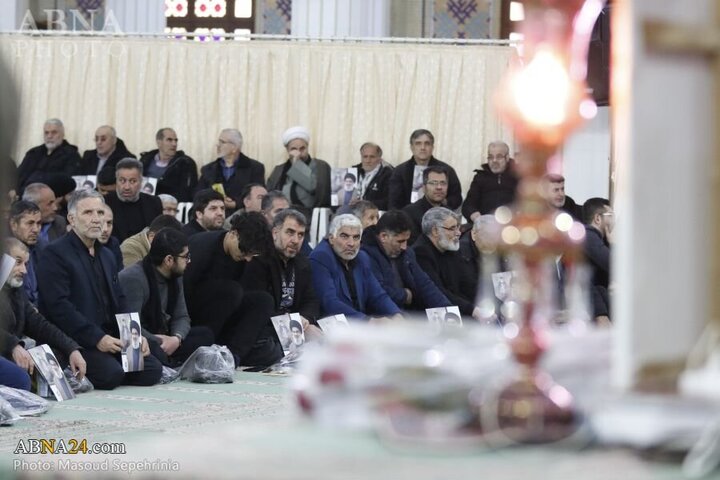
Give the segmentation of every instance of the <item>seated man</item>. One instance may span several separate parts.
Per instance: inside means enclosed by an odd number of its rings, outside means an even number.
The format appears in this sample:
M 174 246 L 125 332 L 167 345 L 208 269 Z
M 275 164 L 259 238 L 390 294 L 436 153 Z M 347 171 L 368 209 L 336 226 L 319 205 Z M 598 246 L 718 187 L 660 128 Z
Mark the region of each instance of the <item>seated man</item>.
M 112 126 L 104 125 L 97 128 L 94 139 L 96 148 L 92 150 L 86 150 L 83 154 L 79 168 L 75 175 L 97 175 L 104 169 L 114 172 L 117 164 L 121 159 L 130 157 L 135 159 L 135 155 L 129 152 L 122 139 L 118 139 L 116 131 Z
M 32 202 L 20 200 L 12 204 L 9 213 L 9 225 L 12 236 L 22 242 L 27 248 L 29 252 L 29 259 L 26 265 L 27 270 L 23 284 L 23 288 L 30 302 L 35 305 L 38 306 L 38 295 L 37 268 L 39 260 L 39 252 L 48 244 L 39 240 L 39 236 L 41 225 L 41 216 L 40 209 Z
M 264 185 L 265 181 L 265 167 L 261 162 L 248 157 L 242 153 L 243 139 L 241 132 L 236 129 L 225 129 L 220 132 L 217 144 L 217 159 L 202 167 L 200 179 L 198 185 L 198 189 L 214 188 L 223 191 L 226 211 L 232 213 L 241 207 L 242 197 L 241 195 L 246 185 L 252 183 Z
M 43 135 L 44 143 L 27 151 L 18 169 L 17 176 L 18 191 L 22 191 L 24 187 L 34 182 L 45 182 L 45 175 L 61 173 L 68 175 L 74 175 L 78 168 L 81 160 L 77 147 L 68 143 L 65 139 L 65 132 L 63 124 L 59 119 L 53 118 L 46 121 L 43 127 Z
M 48 243 L 64 235 L 66 232 L 67 223 L 65 219 L 56 215 L 57 209 L 58 208 L 55 195 L 53 191 L 48 185 L 41 183 L 33 183 L 26 186 L 22 199 L 36 204 L 40 209 L 42 226 L 39 235 L 39 240 L 44 243 Z
M 384 163 L 382 150 L 380 146 L 371 142 L 367 142 L 360 147 L 361 163 L 354 165 L 358 170 L 360 199 L 370 201 L 383 211 L 388 210 L 389 196 L 389 185 L 393 170 L 392 166 Z
M 29 253 L 27 247 L 21 242 L 13 237 L 5 240 L 5 252 L 15 260 L 15 264 L 5 284 L 0 291 L 0 308 L 3 313 L 3 323 L 0 327 L 0 348 L 2 356 L 12 361 L 28 373 L 32 375 L 34 362 L 25 348 L 23 337 L 29 337 L 35 340 L 38 345 L 47 344 L 53 349 L 61 364 L 68 365 L 80 381 L 85 376 L 86 364 L 79 350 L 79 345 L 41 315 L 34 305 L 30 303 L 22 288 L 23 280 L 26 273 L 26 266 L 29 259 Z
M 167 194 L 158 194 L 157 196 L 161 201 L 163 209 L 163 214 L 171 216 L 176 217 L 178 210 L 178 206 L 179 202 L 174 196 Z
M 155 234 L 165 228 L 171 228 L 181 232 L 182 224 L 174 217 L 162 214 L 156 217 L 147 228 L 123 241 L 120 247 L 123 259 L 122 266 L 127 267 L 142 260 L 149 253 L 151 244 Z
M 65 234 L 67 230 L 67 224 L 66 220 L 67 214 L 67 204 L 72 194 L 76 189 L 77 185 L 75 181 L 71 176 L 63 174 L 53 174 L 46 177 L 45 183 L 53 192 L 55 199 L 56 207 L 55 218 L 49 232 L 49 240 L 51 241 Z M 91 188 L 95 187 L 94 183 Z
M 216 191 L 211 189 L 199 190 L 195 195 L 192 211 L 194 218 L 181 228 L 184 234 L 190 237 L 198 233 L 223 229 L 223 225 L 225 220 L 225 205 L 224 196 Z
M 565 180 L 562 175 L 554 174 L 548 174 L 543 178 L 546 182 L 546 193 L 549 204 L 553 207 L 569 214 L 577 221 L 582 222 L 582 207 L 576 204 L 574 200 L 569 196 L 565 194 Z
M 294 204 L 299 204 L 309 209 L 320 207 L 330 207 L 330 166 L 324 161 L 310 156 L 308 149 L 310 136 L 308 130 L 303 127 L 297 126 L 288 129 L 283 133 L 282 140 L 289 156 L 288 160 L 274 168 L 268 180 L 268 190 L 280 190 Z
M 455 170 L 448 164 L 437 159 L 433 156 L 434 144 L 434 136 L 429 130 L 419 129 L 412 132 L 410 139 L 410 146 L 412 153 L 412 158 L 402 163 L 395 168 L 390 180 L 389 193 L 389 209 L 401 209 L 410 204 L 413 190 L 413 182 L 416 166 L 423 168 L 430 166 L 444 166 L 448 174 L 447 206 L 452 209 L 457 209 L 462 203 L 461 185 Z
M 98 239 L 100 243 L 111 251 L 115 259 L 118 273 L 122 269 L 123 265 L 122 258 L 122 254 L 119 241 L 114 237 L 112 237 L 112 233 L 114 225 L 114 216 L 112 210 L 106 205 L 104 205 L 105 214 L 102 223 L 102 228 L 100 237 Z
M 127 238 L 139 232 L 150 224 L 152 220 L 162 213 L 162 203 L 157 197 L 141 192 L 143 172 L 143 166 L 138 160 L 131 158 L 125 158 L 116 165 L 116 192 L 108 194 L 105 198 L 106 203 L 113 211 L 115 215 L 115 222 L 113 234 L 121 243 Z
M 441 166 L 430 166 L 423 171 L 422 180 L 424 188 L 424 196 L 415 202 L 406 206 L 402 209 L 412 221 L 413 227 L 412 234 L 409 242 L 412 246 L 421 233 L 422 229 L 422 218 L 427 211 L 434 207 L 445 206 L 447 202 L 448 186 L 448 177 L 447 170 Z
M 63 237 L 48 245 L 42 253 L 38 271 L 41 313 L 83 348 L 83 355 L 87 364 L 87 376 L 96 389 L 112 389 L 122 384 L 144 386 L 154 385 L 159 381 L 162 373 L 162 364 L 150 354 L 147 341 L 143 339 L 142 346 L 145 357 L 145 371 L 124 373 L 118 355 L 122 347 L 115 314 L 127 312 L 125 298 L 117 280 L 117 267 L 110 251 L 100 246 L 98 239 L 101 234 L 104 205 L 102 194 L 93 190 L 79 190 L 74 193 L 68 205 L 68 219 L 72 230 Z
M 412 248 L 415 252 L 418 263 L 453 305 L 457 305 L 463 315 L 470 315 L 479 321 L 482 317 L 480 310 L 474 304 L 474 296 L 468 298 L 461 293 L 470 290 L 466 285 L 474 281 L 464 274 L 458 254 L 460 233 L 460 219 L 456 214 L 444 207 L 434 207 L 426 212 L 422 221 L 422 234 Z
M 365 229 L 373 225 L 377 224 L 379 216 L 379 211 L 376 205 L 375 205 L 370 201 L 362 200 L 354 204 L 355 205 L 350 209 L 352 214 L 361 220 L 362 228 Z
M 367 253 L 371 260 L 372 271 L 382 287 L 399 308 L 418 310 L 428 308 L 443 307 L 452 305 L 447 298 L 420 267 L 417 262 L 413 250 L 408 250 L 408 241 L 412 228 L 412 223 L 409 218 L 403 211 L 391 210 L 383 215 L 376 225 L 364 230 L 362 240 L 362 250 Z
M 494 212 L 497 207 L 512 203 L 515 199 L 516 189 L 519 180 L 514 171 L 514 163 L 509 157 L 509 147 L 506 143 L 499 141 L 493 141 L 488 146 L 487 161 L 475 174 L 462 207 L 463 214 L 469 222 L 473 222 L 477 216 Z
M 157 186 L 155 193 L 160 194 L 169 194 L 183 202 L 190 201 L 198 183 L 197 166 L 194 160 L 181 150 L 177 150 L 178 142 L 177 135 L 172 128 L 160 128 L 156 134 L 156 143 L 158 148 L 141 154 L 140 160 L 146 176 L 158 179 Z
M 264 216 L 256 212 L 245 212 L 233 219 L 231 229 L 227 232 L 223 230 L 200 233 L 189 238 L 189 251 L 193 258 L 184 275 L 184 287 L 188 311 L 195 324 L 210 327 L 218 343 L 227 345 L 235 358 L 236 365 L 255 366 L 268 366 L 282 358 L 283 353 L 270 319 L 274 309 L 274 301 L 269 293 L 261 291 L 246 291 L 242 286 L 242 279 L 248 262 L 257 255 L 268 254 L 273 243 L 270 229 Z
M 586 234 L 584 252 L 587 262 L 591 270 L 591 275 L 593 314 L 596 322 L 600 324 L 607 324 L 610 320 L 610 300 L 609 293 L 610 269 L 610 261 L 612 238 L 612 231 L 614 227 L 614 213 L 607 199 L 599 198 L 590 198 L 583 204 L 583 211 Z
M 271 190 L 263 198 L 261 202 L 261 211 L 270 225 L 272 225 L 275 217 L 279 212 L 290 207 L 290 203 L 287 197 L 281 192 L 277 190 Z
M 262 200 L 268 192 L 262 184 L 256 183 L 249 183 L 241 190 L 240 197 L 242 201 L 242 208 L 238 209 L 231 215 L 226 217 L 224 227 L 226 230 L 230 228 L 232 217 L 244 211 L 252 212 L 250 211 L 262 212 Z
M 372 272 L 369 258 L 366 253 L 360 251 L 362 226 L 358 218 L 349 214 L 342 214 L 334 217 L 329 227 L 328 237 L 319 244 L 310 255 L 313 286 L 319 298 L 321 316 L 344 314 L 350 319 L 359 320 L 369 320 L 375 317 L 384 317 L 399 316 L 400 310 L 381 286 Z
M 143 324 L 143 334 L 149 340 L 151 353 L 165 365 L 172 367 L 180 365 L 199 347 L 212 345 L 214 341 L 213 333 L 209 328 L 201 326 L 191 327 L 191 321 L 186 308 L 182 277 L 187 266 L 190 262 L 187 237 L 181 232 L 171 229 L 163 229 L 155 235 L 148 255 L 140 262 L 134 264 L 120 272 L 119 277 L 120 284 L 126 294 L 128 310 L 132 312 L 140 312 Z
M 258 290 L 270 292 L 273 297 L 275 306 L 273 315 L 298 312 L 301 316 L 306 329 L 317 320 L 319 313 L 319 304 L 313 288 L 312 282 L 310 262 L 306 256 L 300 253 L 305 235 L 307 223 L 304 215 L 293 208 L 280 211 L 275 217 L 272 226 L 272 233 L 275 249 L 266 257 L 259 257 L 250 262 L 246 269 L 243 279 L 243 284 L 246 290 Z

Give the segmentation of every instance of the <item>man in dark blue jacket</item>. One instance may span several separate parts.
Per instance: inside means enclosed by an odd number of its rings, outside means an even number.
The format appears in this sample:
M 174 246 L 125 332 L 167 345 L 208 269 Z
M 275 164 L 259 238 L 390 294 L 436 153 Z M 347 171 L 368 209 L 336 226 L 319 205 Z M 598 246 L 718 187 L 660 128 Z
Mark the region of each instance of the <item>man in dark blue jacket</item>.
M 367 254 L 360 251 L 362 228 L 360 220 L 353 215 L 343 214 L 335 217 L 330 224 L 328 238 L 320 243 L 310 255 L 313 285 L 320 302 L 321 316 L 343 314 L 352 319 L 368 320 L 372 317 L 391 317 L 400 314 L 400 310 L 381 286 L 373 274 Z
M 39 283 L 41 313 L 82 347 L 87 366 L 87 376 L 97 389 L 112 389 L 122 384 L 145 386 L 153 385 L 161 379 L 162 364 L 149 353 L 147 339 L 142 340 L 142 350 L 145 357 L 145 371 L 124 373 L 120 361 L 121 341 L 119 335 L 115 314 L 125 312 L 125 298 L 118 282 L 117 268 L 113 254 L 99 244 L 105 210 L 102 195 L 95 190 L 79 190 L 74 193 L 68 205 L 68 220 L 72 228 L 68 234 L 53 242 L 43 251 L 37 274 Z
M 414 252 L 408 249 L 408 240 L 411 234 L 412 223 L 409 217 L 404 212 L 397 210 L 386 212 L 379 220 L 377 225 L 370 227 L 364 231 L 362 241 L 362 250 L 367 253 L 371 260 L 372 271 L 382 287 L 399 308 L 420 310 L 420 309 L 451 306 L 450 302 L 417 263 Z

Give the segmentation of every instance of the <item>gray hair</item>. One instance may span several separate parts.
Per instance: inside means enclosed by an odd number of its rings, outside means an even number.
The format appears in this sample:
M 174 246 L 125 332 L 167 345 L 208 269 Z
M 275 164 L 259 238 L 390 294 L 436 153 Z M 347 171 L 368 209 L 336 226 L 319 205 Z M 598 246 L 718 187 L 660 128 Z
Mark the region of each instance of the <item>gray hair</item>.
M 22 196 L 22 200 L 29 201 L 38 204 L 41 195 L 43 190 L 48 189 L 52 191 L 51 187 L 43 183 L 32 183 L 26 187 Z
M 367 210 L 379 210 L 377 206 L 372 202 L 368 200 L 360 200 L 353 206 L 352 210 L 352 214 L 361 219 Z
M 173 196 L 169 194 L 158 194 L 157 196 L 161 201 L 163 203 L 168 202 L 177 204 L 179 203 L 177 199 Z
M 125 157 L 118 162 L 116 166 L 116 175 L 119 170 L 124 169 L 135 169 L 139 171 L 142 177 L 143 171 L 143 164 L 138 160 L 134 158 L 130 157 Z
M 371 142 L 365 142 L 360 148 L 359 150 L 361 154 L 365 148 L 374 148 L 378 157 L 382 157 L 383 156 L 383 152 L 380 146 L 375 143 Z
M 495 216 L 491 214 L 484 214 L 486 215 L 481 215 L 476 218 L 473 223 L 473 230 L 478 233 L 485 232 L 490 233 L 492 228 L 493 228 L 497 225 L 497 221 L 495 220 Z
M 328 228 L 328 234 L 335 237 L 337 233 L 341 228 L 345 227 L 349 227 L 359 229 L 362 234 L 362 224 L 359 218 L 354 215 L 350 214 L 342 214 L 340 215 L 336 215 L 332 220 Z
M 291 208 L 289 208 L 281 211 L 274 217 L 272 225 L 273 228 L 281 227 L 283 225 L 286 218 L 291 218 L 295 220 L 300 226 L 307 227 L 307 221 L 305 215 L 299 211 Z
M 109 129 L 111 134 L 113 138 L 117 138 L 117 133 L 115 128 L 109 125 L 100 125 L 96 130 L 96 131 L 102 128 L 106 128 Z
M 239 148 L 242 148 L 243 142 L 243 136 L 239 130 L 230 128 L 226 128 L 221 131 L 221 134 L 228 134 L 230 142 Z
M 5 253 L 10 254 L 10 251 L 14 248 L 20 248 L 25 252 L 29 252 L 29 248 L 21 241 L 14 237 L 6 237 L 4 240 L 4 249 Z
M 62 121 L 60 119 L 56 118 L 50 118 L 44 122 L 44 125 L 49 125 L 47 124 L 55 125 L 63 129 L 64 131 L 64 125 Z
M 491 147 L 503 147 L 505 151 L 506 155 L 509 155 L 510 151 L 508 144 L 502 141 L 498 140 L 494 141 L 493 141 L 488 144 L 488 152 Z
M 289 200 L 285 194 L 278 190 L 273 190 L 268 192 L 263 198 L 261 202 L 261 211 L 265 212 L 269 211 L 272 207 L 274 200 L 279 199 L 284 199 L 290 204 Z
M 157 141 L 161 141 L 163 140 L 165 136 L 165 132 L 169 130 L 174 132 L 175 133 L 174 129 L 173 129 L 169 127 L 164 127 L 159 129 L 156 133 L 156 139 Z
M 68 203 L 68 214 L 76 214 L 77 210 L 77 204 L 81 201 L 90 198 L 97 198 L 101 200 L 104 206 L 105 205 L 105 201 L 103 196 L 96 190 L 84 189 L 76 190 L 72 195 Z
M 434 207 L 429 210 L 423 215 L 422 222 L 422 234 L 429 236 L 434 228 L 442 225 L 448 217 L 452 217 L 459 221 L 460 217 L 451 210 L 444 207 Z

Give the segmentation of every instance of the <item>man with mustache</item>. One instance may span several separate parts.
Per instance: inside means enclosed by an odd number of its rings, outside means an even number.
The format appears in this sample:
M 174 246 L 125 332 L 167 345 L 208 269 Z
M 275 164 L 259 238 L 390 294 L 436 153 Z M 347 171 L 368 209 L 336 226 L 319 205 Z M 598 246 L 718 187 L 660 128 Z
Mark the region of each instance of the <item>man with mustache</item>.
M 9 215 L 9 225 L 12 236 L 24 244 L 27 248 L 29 252 L 29 259 L 26 266 L 27 270 L 23 284 L 23 288 L 30 302 L 37 306 L 38 304 L 38 284 L 36 271 L 38 263 L 39 253 L 46 244 L 39 241 L 39 236 L 42 225 L 42 217 L 40 209 L 36 204 L 25 200 L 21 200 L 12 204 Z
M 445 207 L 434 207 L 426 212 L 422 220 L 422 234 L 413 246 L 417 261 L 420 266 L 430 277 L 450 301 L 452 305 L 457 305 L 463 315 L 470 315 L 479 321 L 482 317 L 480 310 L 474 304 L 475 298 L 464 297 L 461 292 L 468 290 L 466 284 L 474 280 L 465 275 L 458 252 L 460 247 L 460 217 Z
M 87 364 L 87 376 L 96 389 L 113 389 L 121 384 L 141 386 L 153 385 L 159 381 L 162 373 L 162 364 L 150 354 L 146 341 L 142 341 L 145 358 L 145 371 L 124 373 L 118 356 L 122 347 L 115 314 L 128 311 L 124 295 L 118 281 L 116 261 L 112 253 L 98 242 L 102 232 L 102 223 L 105 214 L 103 197 L 99 192 L 92 190 L 79 190 L 74 193 L 68 205 L 68 220 L 72 230 L 63 237 L 48 245 L 42 253 L 38 275 L 41 313 L 83 348 L 83 355 Z
M 81 160 L 77 147 L 68 143 L 65 139 L 65 132 L 63 122 L 57 118 L 47 119 L 43 127 L 43 144 L 35 147 L 27 151 L 18 169 L 17 189 L 22 190 L 27 185 L 34 182 L 43 182 L 47 174 L 59 174 L 74 175 L 80 166 Z
M 362 230 L 361 221 L 351 213 L 334 216 L 328 230 L 329 236 L 317 246 L 310 255 L 313 285 L 320 301 L 321 316 L 344 314 L 350 319 L 365 320 L 387 319 L 387 317 L 400 318 L 400 310 L 373 275 L 368 254 L 360 251 Z

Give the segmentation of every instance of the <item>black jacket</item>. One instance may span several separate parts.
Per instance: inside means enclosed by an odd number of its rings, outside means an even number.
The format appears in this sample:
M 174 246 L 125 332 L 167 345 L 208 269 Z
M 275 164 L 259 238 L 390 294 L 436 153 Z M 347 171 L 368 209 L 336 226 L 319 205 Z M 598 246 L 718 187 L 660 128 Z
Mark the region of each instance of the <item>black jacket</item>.
M 473 281 L 468 277 L 461 265 L 461 259 L 457 252 L 440 252 L 432 243 L 426 235 L 421 235 L 412 247 L 415 253 L 418 263 L 453 305 L 457 305 L 464 315 L 471 315 L 475 307 L 474 303 L 475 297 L 468 298 L 463 295 L 463 291 L 468 291 L 467 284 Z
M 197 166 L 195 161 L 180 149 L 170 161 L 163 175 L 158 180 L 155 194 L 168 194 L 173 196 L 180 202 L 191 202 L 198 183 L 198 179 Z M 156 149 L 148 152 L 141 153 L 140 159 L 146 173 L 158 150 Z
M 477 170 L 469 189 L 464 203 L 462 207 L 463 216 L 469 221 L 472 213 L 477 212 L 484 214 L 492 213 L 498 207 L 512 203 L 515 199 L 517 185 L 519 181 L 517 176 L 514 172 L 514 163 L 511 159 L 504 173 L 496 174 L 491 171 L 487 163 L 482 165 L 481 169 Z
M 113 210 L 114 216 L 114 225 L 112 236 L 116 237 L 121 243 L 129 237 L 139 232 L 146 227 L 158 216 L 163 213 L 162 203 L 158 197 L 149 195 L 141 192 L 139 200 L 133 203 L 123 202 L 119 199 L 116 192 L 111 192 L 105 196 L 105 203 Z
M 389 165 L 382 164 L 380 168 L 368 185 L 366 190 L 363 192 L 362 199 L 370 201 L 377 206 L 380 211 L 387 211 L 389 206 L 389 197 L 390 181 L 394 168 Z M 360 183 L 365 174 L 362 168 L 362 162 L 354 166 L 360 174 Z
M 577 204 L 571 197 L 566 195 L 565 197 L 565 201 L 561 209 L 572 216 L 575 221 L 583 222 L 582 213 L 582 206 Z
M 220 158 L 202 167 L 199 181 L 197 186 L 197 190 L 211 188 L 213 184 L 222 184 L 224 189 L 225 194 L 236 202 L 238 208 L 242 208 L 242 199 L 240 196 L 243 189 L 248 183 L 257 183 L 265 185 L 265 168 L 263 164 L 241 153 L 235 165 L 235 172 L 230 178 L 226 180 L 223 175 L 223 169 L 224 159 Z M 233 212 L 231 211 L 226 212 L 228 216 Z
M 44 144 L 35 147 L 27 151 L 23 160 L 18 169 L 18 177 L 17 182 L 18 186 L 18 190 L 22 190 L 26 186 L 31 183 L 38 182 L 44 182 L 45 175 L 50 174 L 59 174 L 74 175 L 80 165 L 81 159 L 76 146 L 70 144 L 64 139 L 62 144 L 48 155 L 47 149 Z
M 584 253 L 588 264 L 592 272 L 591 280 L 592 288 L 592 297 L 594 316 L 609 316 L 610 310 L 610 303 L 608 290 L 610 275 L 610 249 L 609 244 L 600 231 L 593 227 L 586 225 L 586 237 L 584 245 Z
M 192 219 L 186 224 L 182 226 L 181 230 L 188 238 L 196 234 L 206 232 L 206 230 L 198 223 L 196 219 Z
M 390 179 L 389 209 L 401 209 L 410 203 L 412 190 L 414 169 L 416 165 L 414 157 L 397 166 L 394 170 Z M 444 166 L 448 171 L 449 179 L 447 202 L 447 206 L 452 210 L 458 209 L 462 202 L 462 191 L 459 179 L 454 169 L 448 164 L 433 157 L 429 161 L 428 166 Z
M 97 149 L 86 150 L 83 154 L 79 167 L 75 175 L 95 175 L 100 172 L 97 171 L 99 160 L 97 153 Z M 122 139 L 117 138 L 115 149 L 110 155 L 103 167 L 103 170 L 110 169 L 114 171 L 118 162 L 124 158 L 136 158 L 136 156 L 130 152 L 129 152 Z
M 45 319 L 28 299 L 22 288 L 10 288 L 6 285 L 0 292 L 0 313 L 3 317 L 3 323 L 0 329 L 0 354 L 10 359 L 14 347 L 21 343 L 20 338 L 26 336 L 33 338 L 39 344 L 47 344 L 52 348 L 59 350 L 67 356 L 75 350 L 79 349 L 79 345 L 56 326 Z
M 281 271 L 283 267 L 283 263 L 279 255 L 273 251 L 270 257 L 258 257 L 252 260 L 246 267 L 242 282 L 245 289 L 249 291 L 254 290 L 266 291 L 271 294 L 275 303 L 275 314 L 290 313 L 297 312 L 311 322 L 315 322 L 319 316 L 319 303 L 313 287 L 310 263 L 309 259 L 300 253 L 294 258 L 288 261 L 294 265 L 295 277 L 295 288 L 292 307 L 285 311 L 281 310 L 280 305 L 282 296 L 281 279 Z

